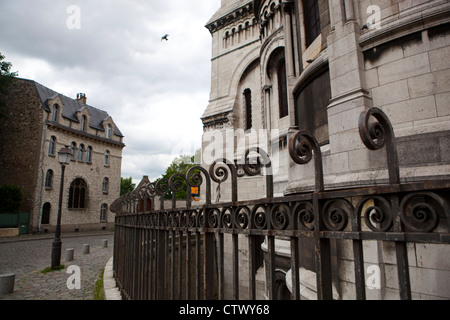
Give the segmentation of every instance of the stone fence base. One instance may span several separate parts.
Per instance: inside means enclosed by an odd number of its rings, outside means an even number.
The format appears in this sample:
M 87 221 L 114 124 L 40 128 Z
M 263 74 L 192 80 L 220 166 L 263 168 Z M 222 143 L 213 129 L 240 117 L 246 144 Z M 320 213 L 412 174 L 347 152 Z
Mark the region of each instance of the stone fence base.
M 0 237 L 11 237 L 18 236 L 19 234 L 19 228 L 0 228 Z

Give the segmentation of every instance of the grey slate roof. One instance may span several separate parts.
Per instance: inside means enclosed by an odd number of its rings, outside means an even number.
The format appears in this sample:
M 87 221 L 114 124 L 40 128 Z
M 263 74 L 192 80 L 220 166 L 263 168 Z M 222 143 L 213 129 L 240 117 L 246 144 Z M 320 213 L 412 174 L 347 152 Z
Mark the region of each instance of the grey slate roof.
M 50 112 L 50 109 L 46 102 L 55 98 L 59 96 L 62 101 L 63 105 L 63 111 L 62 116 L 73 121 L 77 122 L 81 121 L 77 117 L 76 113 L 83 110 L 85 108 L 87 108 L 91 117 L 90 116 L 90 121 L 89 126 L 95 129 L 103 131 L 106 129 L 102 126 L 102 122 L 110 117 L 107 112 L 80 102 L 56 92 L 32 80 L 28 80 L 34 83 L 43 107 L 46 111 Z M 123 137 L 122 133 L 117 126 L 114 126 L 114 133 L 116 136 Z

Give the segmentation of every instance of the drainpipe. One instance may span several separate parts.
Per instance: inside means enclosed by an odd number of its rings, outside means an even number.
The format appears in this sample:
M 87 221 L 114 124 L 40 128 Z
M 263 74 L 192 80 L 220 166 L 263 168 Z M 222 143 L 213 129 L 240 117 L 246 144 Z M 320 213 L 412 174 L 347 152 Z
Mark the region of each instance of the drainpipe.
M 44 132 L 42 145 L 41 160 L 40 168 L 41 172 L 41 185 L 39 195 L 39 204 L 38 225 L 38 234 L 42 233 L 41 232 L 41 221 L 43 210 L 42 202 L 43 200 L 44 178 L 45 180 L 44 174 L 43 163 L 44 165 L 45 148 L 46 134 L 47 132 L 48 124 L 46 124 L 44 119 Z

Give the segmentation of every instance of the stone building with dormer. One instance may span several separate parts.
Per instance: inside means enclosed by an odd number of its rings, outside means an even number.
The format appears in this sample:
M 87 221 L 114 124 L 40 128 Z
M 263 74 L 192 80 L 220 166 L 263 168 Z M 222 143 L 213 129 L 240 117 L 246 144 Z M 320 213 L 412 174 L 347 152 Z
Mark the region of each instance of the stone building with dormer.
M 30 232 L 53 232 L 56 225 L 61 175 L 61 166 L 58 161 L 58 150 L 67 145 L 74 154 L 70 164 L 66 166 L 63 191 L 61 227 L 63 232 L 110 229 L 114 223 L 114 214 L 109 210 L 109 206 L 120 195 L 120 186 L 122 151 L 124 147 L 123 136 L 113 119 L 107 112 L 88 105 L 85 94 L 79 93 L 75 99 L 70 98 L 54 91 L 32 80 L 17 79 L 10 88 L 7 98 L 7 119 L 0 119 L 0 184 L 11 184 L 20 186 L 23 194 L 22 211 L 31 212 Z

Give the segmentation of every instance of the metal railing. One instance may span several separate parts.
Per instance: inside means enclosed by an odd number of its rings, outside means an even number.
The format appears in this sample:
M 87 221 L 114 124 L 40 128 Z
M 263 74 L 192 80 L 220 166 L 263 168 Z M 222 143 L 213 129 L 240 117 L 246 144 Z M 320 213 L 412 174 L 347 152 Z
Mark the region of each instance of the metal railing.
M 114 257 L 114 276 L 125 299 L 224 299 L 225 270 L 224 235 L 231 236 L 231 273 L 232 299 L 244 296 L 240 287 L 241 280 L 249 284 L 245 298 L 256 299 L 256 271 L 260 263 L 257 257 L 261 250 L 261 238 L 265 239 L 267 247 L 265 265 L 267 298 L 276 299 L 276 238 L 288 239 L 290 244 L 291 298 L 300 300 L 300 268 L 303 264 L 305 239 L 313 243 L 312 259 L 316 276 L 317 299 L 333 299 L 333 254 L 332 241 L 349 240 L 352 244 L 355 299 L 366 299 L 364 241 L 375 240 L 394 243 L 400 299 L 412 299 L 407 250 L 407 242 L 450 244 L 449 180 L 436 180 L 400 184 L 398 160 L 392 126 L 381 109 L 373 108 L 361 115 L 359 126 L 361 139 L 370 150 L 386 147 L 388 162 L 389 184 L 354 188 L 328 190 L 324 188 L 321 152 L 317 140 L 306 131 L 298 131 L 289 141 L 289 154 L 296 164 L 307 164 L 314 156 L 315 166 L 315 191 L 296 195 L 274 197 L 270 158 L 263 149 L 254 148 L 247 151 L 245 163 L 239 167 L 226 159 L 219 159 L 207 170 L 199 166 L 190 169 L 186 175 L 176 174 L 169 179 L 147 184 L 114 202 L 111 208 L 116 214 Z M 260 174 L 263 166 L 265 171 L 266 184 L 265 197 L 248 201 L 238 201 L 238 173 L 242 168 L 246 175 L 254 176 Z M 187 191 L 186 206 L 177 209 L 174 198 L 172 208 L 155 207 L 155 202 L 170 190 L 174 194 L 184 187 Z M 231 179 L 231 202 L 211 203 L 212 182 L 221 183 Z M 239 254 L 242 243 L 240 235 L 246 235 L 245 248 L 248 253 L 248 272 L 244 280 L 240 271 Z M 204 184 L 205 202 L 202 206 L 191 206 L 190 187 L 198 187 Z M 259 153 L 259 164 L 249 164 L 249 152 Z M 372 116 L 378 121 L 369 122 Z

